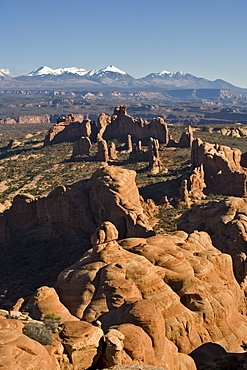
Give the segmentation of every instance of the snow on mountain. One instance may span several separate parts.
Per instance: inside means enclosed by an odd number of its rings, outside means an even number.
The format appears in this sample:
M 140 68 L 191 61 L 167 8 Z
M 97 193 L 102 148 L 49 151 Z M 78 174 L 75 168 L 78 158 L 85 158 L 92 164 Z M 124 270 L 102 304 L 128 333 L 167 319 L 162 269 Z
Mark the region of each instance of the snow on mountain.
M 88 72 L 85 76 L 87 79 L 100 83 L 108 85 L 118 84 L 119 85 L 124 85 L 134 83 L 132 82 L 136 80 L 134 78 L 125 72 L 116 67 L 112 65 L 108 65 L 108 66 L 102 69 L 95 69 Z
M 0 70 L 0 81 L 14 81 L 9 75 L 3 72 L 3 70 Z
M 63 68 L 51 68 L 47 66 L 43 66 L 34 70 L 25 76 L 29 77 L 40 76 L 50 75 L 55 76 L 59 76 L 63 74 L 70 73 L 76 75 L 82 76 L 88 73 L 89 72 L 82 68 L 73 67 Z
M 88 76 L 98 75 L 108 73 L 108 72 L 115 73 L 123 75 L 127 75 L 127 73 L 123 71 L 112 65 L 108 65 L 108 66 L 102 69 L 98 69 L 92 70 L 88 73 Z

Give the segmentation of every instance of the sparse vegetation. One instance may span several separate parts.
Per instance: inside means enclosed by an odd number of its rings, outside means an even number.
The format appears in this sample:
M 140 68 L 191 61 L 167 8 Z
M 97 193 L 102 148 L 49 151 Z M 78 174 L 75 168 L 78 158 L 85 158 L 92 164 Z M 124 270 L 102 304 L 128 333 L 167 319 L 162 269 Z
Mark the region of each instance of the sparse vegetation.
M 42 344 L 43 345 L 50 345 L 53 341 L 52 334 L 51 330 L 48 330 L 43 324 L 35 323 L 26 323 L 23 329 L 23 334 L 24 334 L 30 338 Z

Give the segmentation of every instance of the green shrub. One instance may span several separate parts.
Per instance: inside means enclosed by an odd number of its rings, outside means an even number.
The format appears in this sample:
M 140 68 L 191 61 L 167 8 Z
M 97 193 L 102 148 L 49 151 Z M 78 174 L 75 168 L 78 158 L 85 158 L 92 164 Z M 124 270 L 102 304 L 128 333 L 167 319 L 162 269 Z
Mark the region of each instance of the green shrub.
M 59 327 L 61 318 L 54 313 L 47 313 L 44 317 L 43 321 L 46 328 L 50 330 L 54 333 L 58 332 L 62 329 Z
M 23 334 L 24 334 L 30 338 L 42 344 L 43 345 L 48 345 L 52 343 L 53 339 L 51 330 L 48 330 L 44 325 L 37 323 L 28 323 L 24 326 L 23 330 Z

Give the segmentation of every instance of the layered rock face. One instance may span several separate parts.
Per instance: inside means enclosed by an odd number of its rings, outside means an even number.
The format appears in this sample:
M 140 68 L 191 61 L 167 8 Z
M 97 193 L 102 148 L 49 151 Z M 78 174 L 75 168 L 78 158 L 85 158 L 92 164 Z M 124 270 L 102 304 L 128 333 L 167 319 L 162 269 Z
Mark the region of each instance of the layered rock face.
M 81 122 L 75 121 L 73 116 L 68 116 L 64 121 L 60 121 L 56 124 L 50 128 L 46 135 L 44 142 L 45 146 L 65 141 L 70 141 L 79 140 L 80 137 L 85 136 L 91 138 L 92 128 L 92 124 L 90 120 L 86 119 Z
M 143 209 L 135 181 L 135 172 L 112 166 L 107 166 L 97 171 L 90 180 L 82 180 L 67 186 L 58 186 L 46 197 L 36 198 L 27 194 L 18 195 L 14 198 L 12 206 L 0 216 L 0 240 L 3 244 L 0 265 L 2 290 L 7 289 L 11 298 L 10 306 L 20 297 L 20 291 L 23 297 L 32 292 L 40 285 L 54 284 L 58 273 L 67 266 L 75 262 L 90 246 L 89 238 L 101 223 L 106 220 L 116 222 L 121 237 L 154 235 L 150 223 L 153 227 L 153 215 L 150 216 L 148 204 Z M 11 267 L 4 262 L 11 257 Z M 13 274 L 15 277 L 14 282 L 10 284 Z M 24 278 L 25 284 L 21 283 Z
M 132 117 L 127 114 L 126 106 L 119 106 L 115 108 L 114 113 L 111 117 L 103 113 L 99 116 L 97 124 L 96 126 L 92 120 L 85 119 L 81 122 L 75 121 L 74 117 L 70 115 L 57 123 L 57 124 L 50 128 L 44 140 L 44 145 L 49 145 L 60 142 L 65 141 L 79 140 L 80 136 L 88 136 L 91 140 L 96 141 L 96 137 L 100 139 L 110 140 L 116 138 L 124 139 L 129 135 L 133 136 L 136 139 L 149 139 L 150 136 L 157 139 L 162 143 L 167 144 L 169 140 L 168 135 L 168 129 L 166 124 L 162 118 L 154 118 L 150 123 L 139 118 Z
M 195 139 L 192 144 L 191 159 L 193 167 L 199 167 L 203 164 L 204 180 L 206 185 L 205 192 L 207 194 L 221 194 L 238 196 L 242 196 L 246 194 L 246 180 L 247 178 L 246 173 L 240 163 L 242 154 L 240 150 L 238 149 L 216 144 L 204 143 L 199 139 Z
M 13 236 L 18 232 L 28 229 L 46 227 L 47 232 L 51 232 L 51 228 L 56 224 L 58 228 L 63 229 L 64 232 L 83 232 L 91 235 L 100 224 L 106 220 L 114 221 L 122 238 L 132 236 L 145 236 L 151 229 L 148 222 L 148 218 L 145 214 L 140 201 L 138 189 L 135 183 L 135 179 L 136 175 L 135 171 L 129 170 L 114 166 L 106 166 L 96 171 L 89 180 L 83 180 L 68 186 L 60 186 L 56 188 L 46 197 L 35 199 L 32 195 L 22 194 L 16 196 L 10 209 L 4 212 L 0 220 L 1 231 L 0 236 L 1 240 L 5 240 Z
M 233 260 L 234 270 L 235 275 L 238 281 L 242 286 L 245 291 L 246 289 L 247 259 L 247 197 L 228 197 L 227 199 L 220 201 L 215 201 L 196 206 L 184 213 L 178 221 L 178 228 L 191 233 L 194 229 L 206 231 L 211 236 L 214 246 L 223 252 L 230 254 Z
M 57 283 L 59 297 L 73 315 L 88 322 L 100 321 L 104 332 L 114 336 L 119 345 L 108 357 L 115 361 L 138 361 L 138 352 L 142 359 L 149 358 L 148 364 L 165 366 L 165 360 L 170 353 L 178 348 L 180 352 L 188 353 L 202 344 L 208 342 L 216 342 L 229 351 L 236 351 L 246 336 L 247 320 L 241 313 L 244 309 L 244 296 L 233 275 L 230 256 L 223 254 L 213 247 L 209 236 L 204 232 L 195 232 L 191 234 L 179 231 L 172 235 L 159 235 L 148 238 L 129 238 L 117 242 L 117 229 L 109 222 L 105 222 L 92 237 L 93 248 L 86 253 L 80 260 L 59 275 Z M 133 354 L 129 349 L 130 343 L 134 343 L 131 350 L 138 349 Z M 124 343 L 121 347 L 122 337 L 118 332 L 124 334 Z M 142 338 L 138 347 L 135 338 Z M 174 369 L 180 368 L 175 364 L 170 365 Z M 117 330 L 113 334 L 112 329 Z M 172 357 L 178 361 L 178 357 Z
M 126 106 L 122 105 L 115 108 L 111 121 L 106 127 L 104 134 L 104 139 L 109 140 L 115 138 L 123 138 L 130 134 L 134 138 L 141 140 L 145 138 L 147 139 L 151 136 L 157 139 L 162 143 L 167 144 L 169 140 L 168 135 L 168 129 L 166 124 L 163 119 L 158 117 L 153 119 L 150 123 L 140 118 L 135 118 L 128 115 L 127 112 Z
M 135 179 L 136 175 L 135 171 L 123 169 L 115 166 L 106 166 L 96 171 L 86 185 L 89 197 L 90 208 L 97 226 L 101 225 L 102 222 L 106 220 L 113 222 L 116 226 L 121 237 L 152 235 L 154 234 L 149 224 L 148 218 L 144 212 L 140 200 L 138 189 L 135 183 Z
M 50 115 L 46 114 L 44 115 L 38 116 L 34 115 L 30 116 L 19 116 L 17 122 L 17 123 L 21 124 L 35 123 L 50 123 Z

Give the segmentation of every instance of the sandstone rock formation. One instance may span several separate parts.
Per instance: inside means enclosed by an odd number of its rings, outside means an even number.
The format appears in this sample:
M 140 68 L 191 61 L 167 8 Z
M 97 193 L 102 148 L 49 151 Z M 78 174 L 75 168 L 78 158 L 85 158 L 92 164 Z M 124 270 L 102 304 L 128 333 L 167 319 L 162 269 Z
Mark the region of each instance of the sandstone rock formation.
M 193 134 L 193 130 L 191 126 L 189 125 L 186 132 L 183 132 L 178 143 L 178 147 L 184 148 L 188 147 L 192 147 L 192 144 L 194 139 Z
M 114 160 L 116 160 L 118 158 L 117 153 L 116 146 L 114 142 L 111 142 L 109 146 L 108 151 L 109 159 Z
M 52 312 L 60 318 L 61 323 L 68 321 L 79 321 L 76 317 L 71 315 L 67 308 L 59 301 L 59 298 L 54 288 L 51 288 L 44 286 L 37 289 L 33 296 L 27 303 L 24 308 L 25 312 L 26 310 L 32 318 L 38 320 L 42 320 L 45 315 Z
M 160 143 L 168 144 L 168 129 L 166 124 L 162 118 L 153 118 L 151 122 L 147 122 L 140 118 L 136 118 L 132 117 L 127 114 L 126 106 L 119 106 L 115 108 L 114 113 L 111 117 L 103 113 L 99 116 L 96 124 L 88 119 L 84 119 L 82 122 L 78 121 L 71 115 L 58 119 L 58 123 L 49 129 L 44 141 L 44 145 L 49 145 L 64 141 L 72 141 L 76 140 L 78 141 L 81 136 L 88 136 L 92 141 L 96 141 L 96 138 L 108 140 L 117 139 L 125 139 L 127 135 L 131 135 L 134 138 L 139 140 L 144 139 L 148 140 L 149 136 L 159 139 Z
M 146 152 L 144 155 L 144 151 L 142 149 L 142 142 L 140 140 L 136 143 L 133 143 L 132 150 L 130 153 L 130 159 L 134 161 L 141 161 L 146 160 Z
M 57 143 L 64 141 L 72 141 L 79 140 L 80 137 L 85 136 L 90 137 L 93 129 L 91 120 L 86 119 L 81 122 L 74 120 L 74 116 L 70 115 L 63 120 L 57 122 L 58 123 L 51 127 L 47 133 L 44 142 L 45 146 Z
M 247 263 L 247 247 L 246 249 L 247 236 L 246 232 L 247 226 L 247 198 L 229 197 L 221 201 L 214 201 L 204 204 L 196 206 L 184 213 L 178 221 L 178 228 L 190 233 L 194 229 L 206 231 L 211 236 L 214 246 L 223 252 L 231 255 L 233 260 L 234 272 L 237 279 L 245 291 L 246 287 Z
M 241 151 L 238 149 L 216 144 L 204 143 L 199 139 L 193 141 L 191 153 L 191 160 L 193 167 L 199 167 L 203 164 L 204 180 L 206 185 L 205 194 L 219 194 L 241 196 L 246 194 L 246 174 L 240 163 L 241 159 Z
M 185 205 L 189 207 L 192 203 L 192 199 L 202 199 L 206 197 L 204 193 L 204 189 L 206 188 L 206 185 L 204 181 L 204 174 L 203 165 L 194 168 L 188 179 L 184 179 L 182 182 L 180 189 L 180 197 L 179 202 L 181 202 L 185 204 Z
M 163 170 L 164 172 L 164 169 L 167 173 L 167 169 L 165 169 L 159 157 L 159 140 L 154 138 L 150 137 L 148 144 L 148 153 L 150 172 L 153 174 L 157 174 Z
M 127 150 L 128 152 L 132 152 L 133 147 L 131 135 L 127 135 Z
M 92 237 L 93 248 L 86 253 L 81 259 L 60 274 L 57 282 L 60 299 L 69 309 L 72 314 L 88 322 L 99 320 L 105 333 L 113 329 L 121 332 L 126 338 L 126 344 L 121 335 L 116 335 L 115 350 L 109 348 L 108 357 L 115 363 L 121 359 L 127 363 L 134 361 L 142 362 L 147 354 L 151 364 L 158 363 L 165 367 L 165 359 L 173 353 L 173 358 L 177 361 L 175 344 L 180 352 L 188 353 L 202 344 L 208 342 L 216 342 L 229 351 L 239 350 L 240 345 L 246 336 L 247 318 L 241 314 L 245 308 L 244 296 L 233 275 L 230 255 L 223 254 L 214 248 L 207 233 L 203 232 L 196 232 L 189 234 L 179 231 L 171 235 L 159 235 L 148 238 L 129 238 L 117 242 L 117 230 L 111 223 L 105 222 Z M 142 338 L 136 352 L 133 354 L 137 337 Z M 180 368 L 176 364 L 167 368 Z M 142 334 L 141 329 L 149 336 Z M 152 345 L 148 344 L 150 337 Z
M 52 225 L 57 227 L 60 231 L 77 233 L 82 232 L 91 235 L 100 224 L 106 220 L 114 221 L 119 231 L 121 237 L 138 236 L 143 236 L 150 231 L 147 217 L 144 213 L 142 206 L 140 202 L 138 189 L 135 183 L 135 179 L 136 175 L 135 171 L 125 169 L 115 166 L 106 166 L 97 170 L 89 180 L 82 180 L 67 186 L 59 186 L 49 193 L 47 197 L 42 197 L 37 199 L 33 196 L 28 194 L 20 194 L 15 197 L 11 207 L 3 213 L 0 219 L 0 240 L 5 240 L 15 236 L 17 232 L 23 231 L 26 229 L 39 228 L 46 229 L 46 232 L 51 232 Z
M 122 105 L 115 108 L 111 121 L 106 127 L 104 134 L 104 138 L 107 140 L 115 138 L 125 138 L 129 133 L 133 138 L 141 140 L 145 138 L 147 139 L 151 136 L 160 140 L 161 143 L 168 144 L 168 129 L 166 124 L 162 118 L 153 118 L 150 123 L 140 118 L 135 118 L 128 115 L 127 112 L 126 106 Z
M 101 354 L 100 340 L 103 336 L 103 330 L 87 322 L 83 321 L 69 321 L 64 323 L 62 332 L 60 334 L 61 337 L 70 361 L 72 364 L 74 370 L 85 370 L 89 368 L 97 362 Z
M 84 154 L 86 155 L 90 155 L 90 151 L 92 144 L 90 138 L 87 136 L 82 136 L 79 140 L 79 141 L 74 142 L 73 146 L 73 150 L 72 157 L 74 157 L 79 156 Z
M 35 115 L 31 115 L 19 116 L 17 122 L 20 124 L 37 123 L 50 123 L 50 115 L 46 114 L 44 115 L 37 116 Z
M 152 235 L 154 234 L 148 222 L 148 218 L 144 212 L 139 197 L 138 189 L 135 184 L 135 179 L 136 175 L 135 171 L 124 169 L 114 166 L 106 166 L 96 171 L 88 182 L 87 184 L 87 188 L 89 196 L 90 208 L 97 226 L 101 225 L 102 222 L 106 220 L 113 222 L 116 226 L 121 237 Z
M 45 347 L 36 341 L 29 338 L 17 330 L 9 329 L 0 329 L 0 368 L 8 370 L 21 370 L 25 369 L 36 370 L 60 370 L 60 367 L 54 356 L 50 356 Z
M 101 162 L 108 162 L 109 160 L 108 149 L 107 142 L 106 141 L 102 139 L 98 139 L 97 143 L 98 145 L 98 147 L 97 160 Z

